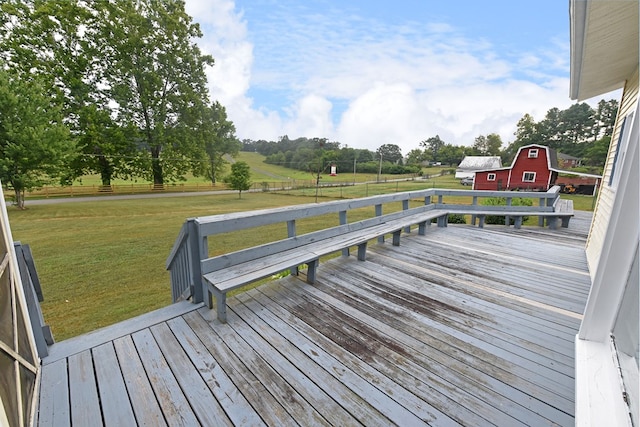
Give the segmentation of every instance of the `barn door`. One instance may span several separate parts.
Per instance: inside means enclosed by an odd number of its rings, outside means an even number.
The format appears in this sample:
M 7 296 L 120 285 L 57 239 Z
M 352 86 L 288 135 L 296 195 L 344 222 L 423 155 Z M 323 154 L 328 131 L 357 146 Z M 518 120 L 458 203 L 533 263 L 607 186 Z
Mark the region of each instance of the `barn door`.
M 0 226 L 2 230 L 0 242 L 0 426 L 20 426 L 31 425 L 35 406 L 34 402 L 37 388 L 37 376 L 40 363 L 35 347 L 35 343 L 27 314 L 27 310 L 18 268 L 2 190 L 0 185 Z

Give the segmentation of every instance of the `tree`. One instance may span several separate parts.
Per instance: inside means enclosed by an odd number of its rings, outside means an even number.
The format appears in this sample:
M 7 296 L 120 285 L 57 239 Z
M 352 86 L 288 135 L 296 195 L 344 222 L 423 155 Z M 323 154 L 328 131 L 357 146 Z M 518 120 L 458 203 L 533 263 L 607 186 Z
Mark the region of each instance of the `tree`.
M 50 182 L 60 175 L 67 165 L 68 159 L 74 152 L 74 147 L 69 137 L 68 128 L 62 124 L 63 117 L 60 105 L 46 95 L 46 85 L 35 75 L 28 82 L 8 73 L 0 64 L 0 180 L 14 191 L 16 204 L 20 209 L 24 209 L 24 192 Z
M 104 83 L 109 89 L 109 94 L 117 106 L 114 111 L 117 115 L 116 120 L 121 126 L 137 130 L 135 137 L 139 148 L 147 152 L 147 159 L 154 185 L 162 186 L 166 180 L 180 179 L 193 165 L 192 159 L 202 152 L 202 142 L 196 129 L 203 109 L 208 101 L 205 67 L 213 64 L 213 58 L 202 54 L 193 40 L 202 35 L 199 27 L 184 10 L 184 2 L 176 0 L 157 1 L 151 0 L 122 0 L 117 2 L 105 2 L 100 18 L 103 38 L 110 41 L 106 55 L 109 63 Z
M 476 138 L 472 148 L 479 154 L 485 156 L 496 156 L 500 155 L 501 151 L 502 142 L 501 137 L 497 134 L 493 133 L 486 136 L 481 135 Z
M 554 149 L 558 149 L 562 144 L 563 130 L 561 112 L 562 111 L 555 107 L 548 110 L 545 117 L 537 126 L 537 130 L 540 137 L 541 144 L 548 146 Z
M 618 100 L 612 99 L 608 101 L 602 100 L 599 101 L 597 109 L 594 116 L 595 124 L 594 141 L 605 137 L 610 137 L 612 136 L 619 105 Z
M 412 149 L 407 155 L 406 159 L 406 163 L 409 165 L 420 165 L 425 161 L 428 159 L 424 150 L 419 149 L 415 148 L 417 149 Z
M 434 137 L 429 138 L 419 143 L 423 147 L 431 153 L 432 159 L 434 162 L 441 161 L 438 156 L 440 149 L 445 146 L 445 142 L 437 135 Z
M 235 127 L 232 122 L 228 120 L 225 107 L 216 101 L 203 110 L 202 121 L 198 128 L 201 133 L 201 137 L 204 142 L 204 148 L 208 159 L 208 163 L 205 169 L 205 176 L 211 180 L 212 184 L 216 184 L 216 178 L 227 162 L 223 159 L 225 155 L 229 155 L 233 156 L 237 155 L 241 145 L 235 134 Z
M 381 157 L 383 161 L 387 161 L 391 163 L 395 164 L 401 161 L 403 157 L 399 146 L 394 144 L 384 144 L 377 149 L 376 154 L 378 159 Z
M 586 150 L 585 155 L 585 164 L 590 166 L 594 166 L 602 168 L 605 164 L 610 144 L 611 138 L 610 136 L 605 136 L 600 139 L 596 141 Z
M 464 147 L 460 146 L 455 146 L 451 144 L 444 144 L 439 150 L 439 158 L 442 163 L 447 165 L 454 166 L 458 165 L 466 155 Z
M 586 103 L 572 104 L 568 109 L 562 111 L 561 115 L 563 136 L 562 134 L 562 144 L 557 148 L 562 152 L 580 157 L 584 154 L 585 147 L 583 143 L 589 141 L 594 141 L 593 135 L 599 131 L 594 130 L 595 122 L 594 116 L 596 112 Z
M 250 167 L 246 162 L 240 161 L 241 162 L 236 162 L 231 165 L 231 174 L 225 177 L 224 182 L 228 184 L 230 188 L 234 189 L 239 191 L 239 198 L 241 198 L 241 193 L 251 188 L 250 174 Z
M 125 139 L 121 129 L 111 118 L 109 104 L 111 98 L 107 91 L 101 89 L 108 63 L 104 54 L 110 41 L 100 37 L 102 2 L 42 0 L 37 1 L 9 0 L 0 6 L 0 13 L 5 23 L 4 37 L 0 37 L 0 51 L 4 52 L 9 68 L 23 75 L 36 74 L 47 81 L 47 85 L 60 102 L 64 116 L 64 120 L 77 144 L 79 155 L 73 159 L 69 173 L 63 179 L 68 182 L 87 173 L 97 173 L 101 175 L 103 185 L 109 185 L 113 177 L 129 177 L 131 170 L 130 163 L 134 152 L 132 143 Z

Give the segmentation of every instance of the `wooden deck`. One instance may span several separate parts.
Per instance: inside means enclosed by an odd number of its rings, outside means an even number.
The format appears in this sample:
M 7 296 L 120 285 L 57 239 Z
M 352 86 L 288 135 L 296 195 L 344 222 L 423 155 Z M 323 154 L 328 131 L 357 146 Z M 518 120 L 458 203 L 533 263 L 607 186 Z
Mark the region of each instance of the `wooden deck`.
M 404 237 L 401 246 L 370 245 L 367 261 L 359 262 L 355 257 L 339 258 L 320 265 L 315 286 L 293 277 L 284 278 L 229 299 L 228 325 L 215 321 L 215 311 L 185 301 L 102 330 L 53 345 L 43 362 L 39 418 L 39 425 L 251 425 L 334 425 L 467 426 L 574 425 L 574 341 L 589 289 L 584 244 L 590 216 L 577 212 L 568 229 L 485 227 L 480 229 L 469 226 L 430 227 L 425 236 Z

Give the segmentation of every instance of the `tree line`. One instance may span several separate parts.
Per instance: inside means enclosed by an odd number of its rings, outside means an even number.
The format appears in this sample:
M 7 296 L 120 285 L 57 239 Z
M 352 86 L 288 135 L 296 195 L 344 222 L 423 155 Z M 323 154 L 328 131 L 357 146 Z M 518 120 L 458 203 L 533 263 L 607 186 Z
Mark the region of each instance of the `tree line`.
M 214 183 L 224 166 L 226 154 L 236 154 L 240 148 L 233 123 L 228 119 L 224 106 L 209 99 L 205 69 L 214 65 L 214 58 L 202 53 L 194 41 L 202 35 L 199 27 L 185 11 L 183 1 L 125 0 L 116 1 L 98 0 L 87 2 L 76 0 L 5 0 L 0 5 L 0 148 L 0 180 L 14 191 L 18 206 L 22 207 L 24 191 L 57 180 L 68 183 L 86 174 L 99 174 L 103 185 L 108 186 L 114 178 L 142 178 L 160 186 L 167 182 L 182 180 L 187 173 L 207 177 Z
M 297 170 L 306 171 L 316 174 L 324 172 L 334 165 L 342 172 L 400 174 L 418 174 L 421 169 L 420 165 L 404 163 L 400 147 L 394 144 L 384 144 L 374 152 L 367 149 L 359 149 L 343 146 L 338 142 L 332 142 L 324 138 L 311 138 L 303 137 L 291 139 L 286 135 L 274 141 L 259 140 L 255 141 L 247 139 L 242 141 L 242 151 L 257 152 L 265 156 L 265 162 Z
M 531 144 L 548 146 L 562 153 L 581 159 L 591 172 L 600 173 L 604 165 L 618 110 L 618 100 L 601 100 L 595 110 L 586 103 L 574 104 L 565 110 L 550 108 L 542 121 L 537 122 L 527 113 L 518 121 L 514 140 L 505 147 L 499 134 L 478 135 L 470 146 L 448 144 L 437 134 L 418 143 L 419 148 L 412 149 L 404 157 L 399 146 L 395 144 L 383 144 L 375 151 L 351 148 L 338 142 L 331 142 L 324 138 L 302 138 L 291 139 L 285 135 L 276 141 L 258 140 L 243 140 L 241 150 L 261 153 L 266 157 L 265 162 L 299 170 L 315 172 L 335 164 L 343 171 L 353 171 L 361 173 L 374 173 L 397 174 L 418 173 L 424 164 L 458 165 L 466 155 L 487 156 L 499 156 L 504 164 L 510 164 L 520 147 Z

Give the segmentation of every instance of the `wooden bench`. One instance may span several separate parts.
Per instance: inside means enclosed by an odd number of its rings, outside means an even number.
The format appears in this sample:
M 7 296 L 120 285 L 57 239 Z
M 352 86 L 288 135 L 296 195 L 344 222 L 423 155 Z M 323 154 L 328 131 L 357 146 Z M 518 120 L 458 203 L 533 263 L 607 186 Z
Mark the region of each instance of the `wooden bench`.
M 201 268 L 207 289 L 205 297 L 209 308 L 213 308 L 212 296 L 216 299 L 217 318 L 222 322 L 226 322 L 226 293 L 253 282 L 290 269 L 292 273 L 298 275 L 298 266 L 307 264 L 306 282 L 315 283 L 316 272 L 320 257 L 340 251 L 345 255 L 349 256 L 349 248 L 357 246 L 357 260 L 365 261 L 367 243 L 373 239 L 383 240 L 385 235 L 392 234 L 392 245 L 399 246 L 402 231 L 413 225 L 418 225 L 418 233 L 423 236 L 432 219 L 438 219 L 439 226 L 445 226 L 444 218 L 448 212 L 436 209 L 432 206 L 426 205 L 314 232 L 202 260 Z

